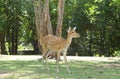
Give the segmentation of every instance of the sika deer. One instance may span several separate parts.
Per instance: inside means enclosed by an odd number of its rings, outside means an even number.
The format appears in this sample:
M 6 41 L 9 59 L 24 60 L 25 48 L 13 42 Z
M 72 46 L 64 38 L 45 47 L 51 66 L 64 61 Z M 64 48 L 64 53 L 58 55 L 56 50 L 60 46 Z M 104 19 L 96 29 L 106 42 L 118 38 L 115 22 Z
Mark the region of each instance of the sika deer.
M 64 57 L 65 65 L 66 63 L 66 68 L 69 73 L 71 73 L 67 64 L 66 52 L 67 52 L 69 46 L 70 46 L 72 39 L 72 38 L 76 38 L 81 36 L 75 31 L 76 27 L 73 28 L 75 29 L 71 29 L 69 26 L 68 32 L 67 30 L 68 34 L 67 39 L 60 38 L 56 36 L 51 35 L 51 34 L 44 37 L 43 40 L 42 42 L 41 40 L 41 42 L 43 49 L 43 55 L 42 53 L 43 59 L 43 63 L 45 58 L 46 62 L 46 64 L 47 64 L 47 56 L 49 55 L 48 51 L 51 50 L 56 52 L 57 54 L 57 61 L 56 59 L 57 67 L 57 72 L 59 72 L 59 62 L 60 54 L 62 53 Z M 48 65 L 47 65 L 45 65 L 47 69 L 48 69 Z

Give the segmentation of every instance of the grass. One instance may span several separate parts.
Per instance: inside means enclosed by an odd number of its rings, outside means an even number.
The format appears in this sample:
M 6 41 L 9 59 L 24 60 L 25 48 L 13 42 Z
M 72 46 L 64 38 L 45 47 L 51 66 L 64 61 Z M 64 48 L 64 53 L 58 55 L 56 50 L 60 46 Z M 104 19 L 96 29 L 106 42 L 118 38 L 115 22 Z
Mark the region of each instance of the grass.
M 49 61 L 49 66 L 50 70 L 48 72 L 46 69 L 42 69 L 41 61 L 36 60 L 35 62 L 35 60 L 29 61 L 20 61 L 14 60 L 16 61 L 0 61 L 0 79 L 119 79 L 120 77 L 120 61 L 108 62 L 104 62 L 88 61 L 73 61 L 69 62 L 70 68 L 70 69 L 72 72 L 72 74 L 67 73 L 66 69 L 65 64 L 61 62 L 60 65 L 60 72 L 58 73 L 56 73 L 56 66 L 55 62 L 51 61 Z

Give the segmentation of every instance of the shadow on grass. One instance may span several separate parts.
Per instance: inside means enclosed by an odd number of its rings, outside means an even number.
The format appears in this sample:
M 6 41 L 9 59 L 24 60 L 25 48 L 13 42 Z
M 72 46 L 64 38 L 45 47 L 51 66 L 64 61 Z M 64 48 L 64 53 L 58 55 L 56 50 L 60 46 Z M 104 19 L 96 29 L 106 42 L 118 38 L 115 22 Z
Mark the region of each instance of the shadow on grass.
M 64 63 L 65 62 L 60 62 L 60 71 L 58 74 L 56 71 L 56 66 L 55 62 L 51 61 L 49 62 L 49 66 L 50 70 L 48 72 L 46 69 L 42 69 L 42 66 L 41 61 L 37 61 L 38 60 L 34 61 L 0 61 L 0 76 L 1 74 L 0 78 L 9 79 L 119 79 L 120 75 L 119 75 L 120 73 L 119 68 L 120 70 L 120 66 L 113 67 L 115 66 L 110 64 L 115 64 L 120 65 L 120 62 L 119 61 L 111 62 L 100 62 L 92 61 L 94 62 L 80 61 L 75 61 L 69 62 L 70 69 L 72 72 L 73 73 L 69 74 L 66 69 L 66 67 Z M 108 65 L 109 64 L 111 65 Z M 10 75 L 7 75 L 8 74 Z

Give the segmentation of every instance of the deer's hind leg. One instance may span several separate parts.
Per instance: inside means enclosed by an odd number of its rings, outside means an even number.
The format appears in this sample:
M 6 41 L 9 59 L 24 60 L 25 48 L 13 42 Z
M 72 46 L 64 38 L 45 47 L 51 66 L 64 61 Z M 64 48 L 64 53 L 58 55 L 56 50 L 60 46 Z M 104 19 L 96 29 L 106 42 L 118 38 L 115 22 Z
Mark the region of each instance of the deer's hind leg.
M 47 59 L 48 55 L 49 54 L 47 54 L 49 50 L 47 49 L 48 50 L 44 50 L 42 54 L 42 65 L 43 63 L 42 70 L 44 67 L 44 65 L 46 69 L 49 70 L 48 65 Z

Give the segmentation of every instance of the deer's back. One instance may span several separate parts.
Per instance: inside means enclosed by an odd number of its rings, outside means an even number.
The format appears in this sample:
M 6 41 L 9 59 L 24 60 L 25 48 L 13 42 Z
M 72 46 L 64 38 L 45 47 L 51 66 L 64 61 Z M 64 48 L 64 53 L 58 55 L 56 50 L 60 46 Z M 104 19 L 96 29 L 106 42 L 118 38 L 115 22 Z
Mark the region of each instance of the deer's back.
M 60 38 L 56 36 L 54 36 L 50 34 L 51 35 L 48 35 L 44 37 L 44 41 L 46 42 L 46 47 L 51 50 L 59 51 L 64 49 L 65 47 L 66 40 L 62 38 Z

